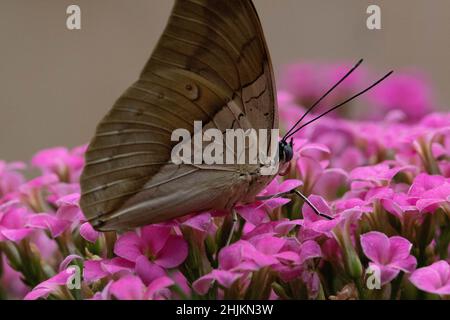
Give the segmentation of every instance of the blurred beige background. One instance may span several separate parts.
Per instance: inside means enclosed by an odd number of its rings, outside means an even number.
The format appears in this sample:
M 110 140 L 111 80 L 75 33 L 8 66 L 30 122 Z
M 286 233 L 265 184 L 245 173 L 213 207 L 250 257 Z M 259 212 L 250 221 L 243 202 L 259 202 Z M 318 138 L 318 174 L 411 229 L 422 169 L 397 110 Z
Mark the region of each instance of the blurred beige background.
M 87 142 L 93 133 L 96 124 L 126 87 L 137 77 L 164 27 L 173 1 L 167 0 L 0 0 L 0 160 L 29 159 L 33 153 L 42 148 L 61 145 L 72 146 Z M 298 60 L 356 60 L 363 56 L 369 64 L 383 72 L 390 68 L 400 69 L 411 66 L 425 70 L 433 80 L 442 105 L 450 105 L 450 1 L 446 0 L 265 0 L 255 0 L 267 38 L 276 70 L 286 63 Z M 371 3 L 382 7 L 383 30 L 370 32 L 366 27 L 366 9 Z M 82 31 L 70 31 L 66 29 L 66 7 L 71 4 L 80 5 L 82 12 Z

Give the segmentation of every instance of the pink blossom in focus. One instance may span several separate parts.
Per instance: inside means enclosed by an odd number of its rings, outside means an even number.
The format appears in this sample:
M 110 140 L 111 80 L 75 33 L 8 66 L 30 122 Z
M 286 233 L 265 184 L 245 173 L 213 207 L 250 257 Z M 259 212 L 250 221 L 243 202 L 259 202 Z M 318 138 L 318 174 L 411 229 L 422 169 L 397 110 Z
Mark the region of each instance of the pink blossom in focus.
M 410 277 L 409 279 L 415 286 L 424 291 L 440 295 L 450 295 L 450 266 L 448 262 L 444 261 L 439 261 L 429 266 L 417 269 Z
M 361 236 L 361 245 L 365 255 L 371 260 L 370 266 L 379 268 L 381 273 L 381 282 L 383 285 L 393 280 L 401 271 L 409 273 L 415 269 L 417 261 L 415 257 L 410 254 L 412 244 L 407 240 L 401 237 L 396 236 L 389 238 L 385 234 L 378 232 L 370 232 Z

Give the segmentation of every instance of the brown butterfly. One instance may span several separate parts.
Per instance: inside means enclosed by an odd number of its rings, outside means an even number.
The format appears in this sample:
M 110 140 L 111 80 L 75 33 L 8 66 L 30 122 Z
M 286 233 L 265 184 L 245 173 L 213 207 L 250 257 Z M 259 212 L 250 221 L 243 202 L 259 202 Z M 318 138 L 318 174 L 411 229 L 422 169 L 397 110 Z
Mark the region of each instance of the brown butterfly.
M 273 180 L 278 172 L 272 175 L 261 175 L 261 164 L 220 165 L 192 164 L 174 164 L 171 160 L 171 153 L 176 143 L 171 140 L 172 131 L 182 127 L 194 135 L 194 121 L 202 121 L 204 128 L 216 128 L 223 132 L 229 129 L 278 129 L 277 101 L 272 65 L 259 18 L 251 0 L 176 0 L 169 22 L 150 59 L 138 79 L 117 101 L 111 110 L 100 123 L 86 154 L 86 163 L 81 179 L 82 194 L 80 204 L 85 215 L 95 228 L 102 231 L 126 229 L 168 220 L 192 213 L 210 210 L 225 210 L 232 211 L 237 204 L 253 202 L 258 194 Z M 292 143 L 287 140 L 304 126 L 296 128 L 303 118 L 280 141 L 277 149 L 282 171 L 293 157 Z M 307 114 L 328 94 L 359 66 L 360 62 L 310 109 Z M 371 88 L 386 78 L 389 74 L 372 86 L 325 113 L 333 111 Z M 297 192 L 308 204 L 307 198 Z M 320 116 L 307 123 L 317 120 Z

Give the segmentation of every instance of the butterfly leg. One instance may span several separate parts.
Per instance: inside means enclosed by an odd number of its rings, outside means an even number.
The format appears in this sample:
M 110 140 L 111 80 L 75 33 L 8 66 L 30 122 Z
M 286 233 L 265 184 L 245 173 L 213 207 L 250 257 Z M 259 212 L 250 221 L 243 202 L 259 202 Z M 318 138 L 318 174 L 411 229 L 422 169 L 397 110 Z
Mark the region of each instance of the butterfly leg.
M 236 209 L 233 208 L 232 211 L 232 225 L 226 244 L 226 246 L 229 246 L 231 242 L 233 235 L 238 225 L 238 217 Z
M 304 200 L 304 201 L 318 216 L 325 218 L 329 220 L 333 220 L 333 218 L 331 216 L 321 213 L 314 204 L 312 204 L 306 196 L 299 191 L 297 190 L 293 190 L 294 194 L 295 194 Z
M 321 213 L 314 204 L 312 204 L 306 196 L 296 189 L 293 190 L 288 192 L 275 194 L 276 195 L 269 196 L 257 197 L 256 200 L 261 201 L 267 200 L 280 197 L 287 195 L 291 195 L 294 194 L 300 197 L 317 215 L 321 217 L 325 218 L 329 220 L 334 220 L 331 216 Z

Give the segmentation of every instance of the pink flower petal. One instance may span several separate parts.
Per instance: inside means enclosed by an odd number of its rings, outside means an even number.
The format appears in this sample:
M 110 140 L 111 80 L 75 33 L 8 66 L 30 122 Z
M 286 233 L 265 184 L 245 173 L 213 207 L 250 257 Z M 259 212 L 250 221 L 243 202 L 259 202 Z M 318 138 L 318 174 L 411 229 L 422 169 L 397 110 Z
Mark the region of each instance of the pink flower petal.
M 146 299 L 156 299 L 159 293 L 164 289 L 166 289 L 171 286 L 175 284 L 173 280 L 168 277 L 164 276 L 156 279 L 148 286 L 146 294 Z
M 0 227 L 0 235 L 9 240 L 15 242 L 19 242 L 30 235 L 33 230 L 31 229 L 23 229 L 25 228 L 19 229 L 1 229 Z M 1 236 L 0 239 L 1 241 Z
M 64 270 L 59 273 L 51 278 L 43 282 L 38 285 L 29 293 L 25 296 L 24 300 L 35 300 L 41 298 L 46 298 L 50 294 L 56 291 L 59 286 L 66 285 L 67 281 L 72 275 L 76 270 L 72 268 Z
M 410 255 L 409 256 L 401 260 L 389 264 L 389 266 L 392 266 L 406 273 L 410 273 L 414 271 L 416 268 L 417 264 L 417 260 L 414 256 Z
M 157 255 L 160 250 L 165 246 L 170 236 L 171 230 L 171 226 L 157 225 L 151 225 L 142 228 L 141 232 L 141 236 L 142 240 L 145 245 L 153 255 Z
M 115 254 L 120 257 L 130 261 L 135 262 L 137 258 L 138 258 L 145 253 L 143 249 L 143 244 L 141 239 L 135 232 L 129 232 L 119 237 L 115 244 L 114 251 Z
M 93 228 L 89 222 L 86 222 L 82 224 L 80 228 L 80 235 L 86 240 L 92 243 L 95 243 L 97 240 L 100 234 L 100 233 Z
M 264 203 L 264 207 L 268 209 L 269 213 L 270 212 L 276 209 L 285 205 L 291 201 L 290 199 L 286 198 L 271 198 L 273 199 L 266 200 L 262 203 Z
M 190 227 L 194 229 L 205 233 L 209 231 L 211 227 L 212 222 L 212 218 L 210 213 L 205 213 L 203 214 L 199 214 L 182 223 L 182 224 Z
M 361 235 L 361 245 L 365 255 L 374 262 L 378 264 L 385 264 L 388 260 L 390 248 L 390 243 L 389 239 L 385 234 L 378 232 L 370 232 L 365 234 Z
M 286 239 L 275 237 L 268 235 L 263 235 L 254 238 L 250 240 L 250 244 L 251 242 L 259 252 L 269 255 L 273 255 L 279 252 L 286 242 Z
M 154 263 L 150 262 L 148 258 L 144 256 L 140 256 L 136 261 L 136 267 L 135 265 L 136 274 L 141 278 L 144 283 L 144 284 L 148 285 L 153 281 L 158 278 L 166 276 L 166 273 L 163 268 Z
M 264 210 L 264 205 L 257 202 L 257 203 L 252 204 L 244 206 L 237 207 L 237 211 L 241 217 L 250 223 L 256 226 L 269 221 L 268 213 Z
M 111 285 L 109 291 L 115 297 L 120 300 L 144 300 L 144 295 L 146 288 L 141 280 L 137 276 L 128 275 L 118 280 Z
M 293 190 L 303 185 L 303 182 L 299 180 L 292 179 L 288 179 L 284 181 L 278 186 L 278 191 L 277 189 L 276 193 L 285 193 Z
M 278 253 L 273 256 L 281 262 L 292 264 L 300 264 L 300 258 L 298 254 L 294 252 L 290 251 L 283 251 L 285 252 Z
M 294 228 L 298 226 L 302 226 L 303 224 L 303 220 L 299 219 L 295 220 L 287 220 L 281 221 L 274 227 L 274 231 L 279 234 L 282 235 L 286 235 Z
M 445 261 L 439 261 L 429 266 L 418 269 L 410 276 L 409 280 L 418 288 L 423 291 L 440 295 L 450 295 L 450 265 Z
M 47 297 L 53 290 L 52 288 L 43 287 L 41 288 L 37 288 L 29 292 L 24 298 L 24 300 L 36 300 L 38 299 Z
M 80 256 L 75 254 L 74 254 L 67 256 L 60 264 L 59 268 L 59 272 L 61 272 L 64 270 L 68 269 L 68 268 L 72 261 L 77 260 L 82 260 L 84 259 Z
M 331 168 L 333 169 L 328 169 L 324 170 L 322 175 L 318 179 L 313 188 L 313 193 L 320 194 L 324 196 L 328 199 L 335 199 L 336 197 L 337 190 L 343 187 L 345 187 L 348 182 L 348 174 L 344 170 L 336 168 Z
M 131 272 L 135 265 L 134 263 L 127 260 L 119 257 L 116 257 L 109 260 L 103 260 L 101 263 L 102 268 L 111 275 L 120 274 L 126 274 Z
M 104 278 L 108 276 L 109 274 L 102 268 L 101 261 L 99 260 L 88 260 L 84 262 L 83 275 L 83 279 L 89 284 Z
M 188 244 L 181 236 L 177 236 L 171 235 L 168 239 L 164 247 L 160 251 L 155 261 L 155 263 L 165 268 L 173 268 L 178 266 L 183 263 L 186 258 L 188 254 Z
M 300 263 L 303 263 L 311 259 L 318 258 L 322 257 L 322 252 L 320 246 L 314 241 L 307 241 L 303 243 L 302 243 L 301 247 L 300 256 Z
M 219 253 L 219 265 L 221 269 L 228 270 L 232 269 L 238 266 L 241 262 L 243 258 L 243 245 L 250 245 L 245 241 L 242 240 L 222 249 Z
M 241 274 L 233 272 L 221 270 L 214 270 L 209 274 L 205 275 L 193 283 L 193 287 L 196 292 L 202 295 L 206 294 L 209 290 L 212 283 L 216 281 L 222 286 L 226 288 L 230 288 L 233 283 L 238 280 Z
M 377 268 L 379 268 L 381 275 L 381 285 L 384 285 L 390 282 L 397 277 L 400 272 L 399 268 L 395 268 L 378 264 L 372 262 L 368 264 L 372 269 Z
M 43 229 L 49 230 L 53 238 L 59 237 L 62 233 L 70 227 L 73 222 L 65 220 L 59 218 L 54 215 L 42 213 L 40 214 L 36 214 L 29 217 L 27 225 L 32 228 Z
M 309 198 L 310 201 L 320 212 L 329 216 L 333 216 L 332 212 L 329 206 L 325 200 L 322 197 L 314 195 L 311 195 Z M 303 218 L 304 216 L 305 221 L 312 222 L 323 220 L 324 218 L 321 217 L 317 215 L 309 205 L 305 203 L 302 208 Z
M 389 255 L 389 259 L 391 263 L 403 260 L 407 258 L 410 256 L 410 252 L 413 244 L 406 239 L 402 237 L 396 236 L 389 238 L 390 244 Z
M 446 180 L 444 177 L 435 175 L 435 176 L 430 175 L 421 173 L 423 174 L 420 174 L 415 178 L 413 183 L 408 193 L 410 197 L 413 197 L 420 198 L 422 194 L 423 193 L 428 190 L 438 187 L 443 184 Z

